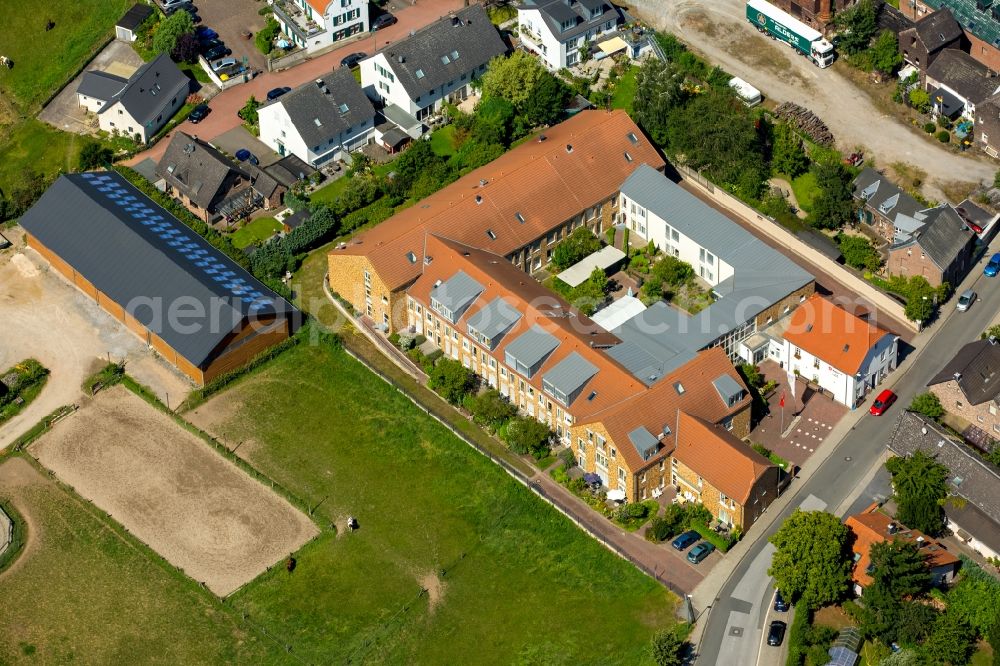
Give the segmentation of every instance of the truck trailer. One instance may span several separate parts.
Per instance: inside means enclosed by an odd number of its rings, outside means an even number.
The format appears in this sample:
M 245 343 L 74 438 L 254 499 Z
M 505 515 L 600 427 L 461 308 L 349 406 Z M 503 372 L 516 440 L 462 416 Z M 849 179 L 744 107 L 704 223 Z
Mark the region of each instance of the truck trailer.
M 748 21 L 756 27 L 759 32 L 769 34 L 772 38 L 783 41 L 822 68 L 830 66 L 834 59 L 834 47 L 821 33 L 764 0 L 746 0 L 746 16 Z

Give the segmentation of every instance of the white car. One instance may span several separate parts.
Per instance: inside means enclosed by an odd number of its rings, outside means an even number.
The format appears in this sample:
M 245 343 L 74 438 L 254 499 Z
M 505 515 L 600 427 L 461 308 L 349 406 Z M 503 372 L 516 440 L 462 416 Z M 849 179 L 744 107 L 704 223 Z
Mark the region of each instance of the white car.
M 232 57 L 225 57 L 212 62 L 211 65 L 213 71 L 218 72 L 221 70 L 237 65 L 238 63 L 237 59 Z
M 968 310 L 975 301 L 977 297 L 976 292 L 971 289 L 968 289 L 960 295 L 956 305 L 956 310 L 963 312 Z
M 164 9 L 169 9 L 174 7 L 178 7 L 191 4 L 191 0 L 162 0 L 162 5 Z

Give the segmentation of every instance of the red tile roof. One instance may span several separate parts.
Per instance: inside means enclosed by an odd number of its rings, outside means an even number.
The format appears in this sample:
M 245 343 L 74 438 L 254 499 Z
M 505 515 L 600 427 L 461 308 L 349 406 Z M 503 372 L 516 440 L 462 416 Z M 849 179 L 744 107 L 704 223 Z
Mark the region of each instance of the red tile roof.
M 827 363 L 845 374 L 854 375 L 859 371 L 868 353 L 884 336 L 892 334 L 857 317 L 818 294 L 814 294 L 793 312 L 783 337 L 791 343 Z
M 324 16 L 328 5 L 330 4 L 331 0 L 307 0 L 307 3 L 317 12 L 322 16 Z
M 408 252 L 423 257 L 425 233 L 443 234 L 457 241 L 504 256 L 527 245 L 582 212 L 613 196 L 635 168 L 644 163 L 661 170 L 666 162 L 624 111 L 600 111 L 590 110 L 550 128 L 537 138 L 515 147 L 502 156 L 353 239 L 344 248 L 331 251 L 333 257 L 344 254 L 368 256 L 382 280 L 394 291 L 418 277 L 421 265 L 407 261 Z
M 866 571 L 871 563 L 870 549 L 873 544 L 883 542 L 891 538 L 909 542 L 919 542 L 921 551 L 925 556 L 926 562 L 931 569 L 944 566 L 957 566 L 960 560 L 951 553 L 939 542 L 917 530 L 907 528 L 894 521 L 887 515 L 878 510 L 878 504 L 874 503 L 860 513 L 848 517 L 845 523 L 854 535 L 852 549 L 856 557 L 853 573 L 853 580 L 862 587 L 869 585 L 873 579 Z M 894 535 L 889 533 L 890 524 L 896 525 L 896 531 Z
M 726 430 L 682 411 L 678 417 L 679 432 L 672 456 L 699 475 L 709 484 L 742 505 L 746 505 L 756 483 L 775 465 Z

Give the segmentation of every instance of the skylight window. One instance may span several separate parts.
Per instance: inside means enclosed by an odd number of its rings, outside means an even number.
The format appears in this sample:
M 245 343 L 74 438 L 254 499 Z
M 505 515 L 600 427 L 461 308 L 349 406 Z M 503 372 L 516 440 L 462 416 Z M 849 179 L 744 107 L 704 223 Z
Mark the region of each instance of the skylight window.
M 627 135 L 628 140 L 633 144 L 636 145 L 638 144 L 638 139 L 636 135 L 632 132 L 627 133 Z
M 441 57 L 441 62 L 446 65 L 450 63 L 451 62 L 450 57 L 446 54 Z
M 412 264 L 415 264 L 417 261 L 417 257 L 413 251 L 407 253 L 407 257 L 408 261 Z
M 425 74 L 423 70 L 422 69 L 418 69 L 416 70 L 415 71 L 415 75 L 417 79 L 420 79 L 424 78 Z
M 321 127 L 322 125 L 321 121 L 317 118 L 314 118 L 314 122 L 317 127 Z
M 497 236 L 495 232 L 491 229 L 487 229 L 486 234 L 491 240 L 496 240 Z
M 624 158 L 625 158 L 627 162 L 632 163 L 633 159 L 629 152 L 625 151 L 624 154 Z
M 458 60 L 460 56 L 459 57 L 459 53 L 457 50 L 453 50 L 450 54 L 452 60 Z
M 349 108 L 347 104 L 340 104 L 339 106 L 339 110 L 341 114 L 346 114 L 349 110 Z
M 523 224 L 525 223 L 525 219 L 523 215 L 519 212 L 518 211 L 515 215 L 516 220 L 520 223 Z

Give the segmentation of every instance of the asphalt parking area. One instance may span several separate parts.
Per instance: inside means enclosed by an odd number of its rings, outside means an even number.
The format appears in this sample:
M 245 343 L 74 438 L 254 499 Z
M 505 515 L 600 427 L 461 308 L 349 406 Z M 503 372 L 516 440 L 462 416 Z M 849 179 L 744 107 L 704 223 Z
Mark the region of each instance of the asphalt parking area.
M 280 156 L 269 147 L 251 134 L 244 127 L 239 126 L 220 135 L 211 140 L 212 145 L 230 155 L 234 155 L 240 149 L 246 148 L 259 159 L 261 167 L 269 166 L 279 160 Z
M 89 113 L 79 105 L 76 92 L 83 76 L 83 71 L 66 86 L 41 112 L 38 116 L 40 120 L 61 130 L 84 135 L 96 134 L 98 127 L 96 115 Z M 106 46 L 87 66 L 85 71 L 101 71 L 127 78 L 144 63 L 142 59 L 129 44 L 115 40 Z
M 239 59 L 246 58 L 247 65 L 256 70 L 267 71 L 266 57 L 257 49 L 253 38 L 266 24 L 265 17 L 261 16 L 258 12 L 265 4 L 256 0 L 194 0 L 195 7 L 202 20 L 200 25 L 213 29 L 219 34 L 219 38 L 233 51 L 231 57 Z M 252 35 L 250 39 L 244 39 L 241 33 L 245 30 L 251 31 Z

